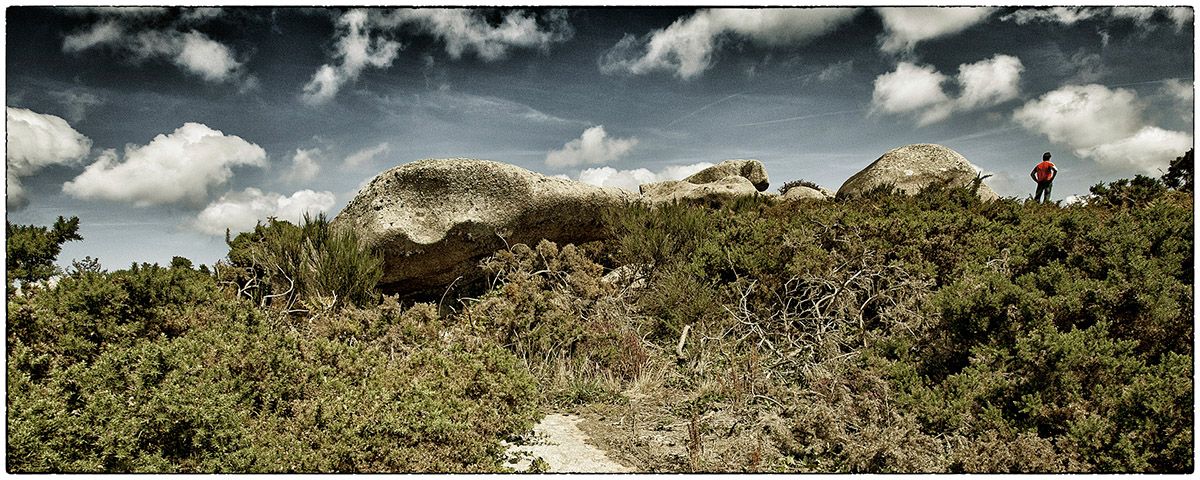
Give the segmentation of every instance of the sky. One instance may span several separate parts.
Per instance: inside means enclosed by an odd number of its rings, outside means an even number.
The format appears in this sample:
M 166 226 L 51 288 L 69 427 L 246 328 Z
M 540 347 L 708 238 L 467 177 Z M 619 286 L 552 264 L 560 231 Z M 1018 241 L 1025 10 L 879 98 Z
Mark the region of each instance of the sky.
M 293 221 L 305 212 L 336 215 L 375 174 L 423 158 L 470 157 L 507 162 L 536 172 L 636 190 L 639 183 L 679 178 L 727 158 L 755 158 L 764 162 L 774 189 L 789 180 L 804 179 L 832 189 L 891 149 L 913 143 L 938 143 L 958 151 L 990 177 L 986 181 L 1001 195 L 1025 198 L 1035 189 L 1027 174 L 1048 150 L 1059 170 L 1055 198 L 1086 194 L 1091 185 L 1140 174 L 1157 175 L 1194 144 L 1194 21 L 1191 7 L 1074 7 L 1030 8 L 900 7 L 731 9 L 689 8 L 586 8 L 462 9 L 12 7 L 6 8 L 6 217 L 11 223 L 48 225 L 58 216 L 79 216 L 84 240 L 65 244 L 59 265 L 91 255 L 111 270 L 137 262 L 167 263 L 175 254 L 209 265 L 226 254 L 225 230 L 244 231 L 270 216 Z

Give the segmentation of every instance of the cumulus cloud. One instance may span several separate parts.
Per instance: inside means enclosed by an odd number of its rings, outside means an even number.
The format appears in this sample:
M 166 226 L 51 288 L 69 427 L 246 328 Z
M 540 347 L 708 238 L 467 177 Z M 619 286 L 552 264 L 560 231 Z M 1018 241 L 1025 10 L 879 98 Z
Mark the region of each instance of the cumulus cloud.
M 911 52 L 918 43 L 958 33 L 984 21 L 997 10 L 993 7 L 884 7 L 876 9 L 883 22 L 884 30 L 880 37 L 880 49 L 888 53 Z
M 710 67 L 713 55 L 726 36 L 735 36 L 765 46 L 800 45 L 831 32 L 858 13 L 859 9 L 843 8 L 764 9 L 709 9 L 701 10 L 687 18 L 677 20 L 669 26 L 639 37 L 628 34 L 601 56 L 599 64 L 602 73 L 639 75 L 657 71 L 668 71 L 683 79 L 695 78 Z
M 609 138 L 602 124 L 586 129 L 579 138 L 567 142 L 562 149 L 550 151 L 546 156 L 545 163 L 553 167 L 566 167 L 591 164 L 592 165 L 607 163 L 615 161 L 627 154 L 639 141 L 635 138 Z
M 194 11 L 188 11 L 180 18 L 165 26 L 158 22 L 147 23 L 147 18 L 154 19 L 164 11 L 150 9 L 147 14 L 109 14 L 90 26 L 70 34 L 64 38 L 62 48 L 65 53 L 79 53 L 96 48 L 107 48 L 126 55 L 128 60 L 137 63 L 153 59 L 160 59 L 170 61 L 188 73 L 212 83 L 231 83 L 246 88 L 256 85 L 256 79 L 246 74 L 243 62 L 239 61 L 232 49 L 189 26 L 214 16 L 208 14 L 197 17 Z
M 302 183 L 310 181 L 318 175 L 320 171 L 320 166 L 316 160 L 321 154 L 321 150 L 318 148 L 310 149 L 297 149 L 294 154 L 292 159 L 292 163 L 285 175 L 286 180 L 293 183 Z
M 1018 97 L 1020 76 L 1024 69 L 1020 59 L 1007 55 L 998 55 L 972 64 L 961 64 L 954 80 L 958 88 L 958 96 L 950 97 L 942 87 L 950 78 L 928 65 L 900 62 L 895 70 L 876 77 L 872 99 L 872 110 L 888 114 L 907 114 L 917 117 L 919 126 L 943 121 L 955 112 L 969 111 L 990 107 Z
M 956 79 L 961 88 L 957 101 L 960 109 L 971 109 L 995 105 L 1019 96 L 1019 78 L 1025 67 L 1017 57 L 1006 55 L 997 55 L 991 58 L 972 64 L 961 64 Z
M 233 233 L 252 230 L 257 223 L 272 218 L 298 223 L 306 213 L 311 216 L 329 211 L 335 204 L 335 195 L 328 191 L 300 190 L 288 196 L 272 192 L 264 192 L 255 188 L 248 188 L 240 192 L 228 192 L 202 210 L 190 226 L 197 230 L 210 235 L 223 235 L 228 228 Z
M 35 174 L 44 167 L 57 164 L 68 165 L 75 164 L 86 156 L 90 150 L 92 141 L 72 128 L 67 121 L 57 116 L 37 113 L 23 108 L 6 107 L 6 130 L 7 134 L 6 165 L 6 183 L 7 189 L 6 204 L 7 208 L 20 208 L 28 204 L 28 200 L 21 179 Z
M 1043 134 L 1052 141 L 1075 148 L 1090 147 L 1104 143 L 1112 139 L 1130 136 L 1140 128 L 1142 113 L 1145 107 L 1132 90 L 1118 88 L 1113 90 L 1101 85 L 1092 84 L 1081 86 L 1065 86 L 1028 102 L 1014 112 L 1014 120 L 1026 129 Z
M 568 40 L 573 33 L 563 11 L 552 11 L 544 15 L 541 23 L 536 15 L 517 10 L 507 12 L 498 25 L 491 25 L 479 9 L 398 9 L 388 12 L 359 9 L 347 11 L 338 20 L 333 62 L 321 66 L 303 89 L 302 99 L 311 106 L 329 102 L 346 85 L 353 82 L 368 67 L 384 69 L 389 68 L 402 48 L 401 43 L 389 37 L 403 33 L 428 35 L 440 40 L 451 57 L 456 59 L 471 51 L 484 61 L 494 61 L 504 58 L 513 48 L 534 48 L 545 50 L 553 43 Z
M 378 155 L 388 151 L 390 147 L 386 141 L 375 146 L 362 149 L 351 154 L 344 159 L 345 166 L 356 167 L 370 162 Z
M 1192 147 L 1192 136 L 1184 132 L 1170 131 L 1152 126 L 1145 126 L 1131 136 L 1085 149 L 1076 151 L 1080 156 L 1093 159 L 1100 163 L 1111 166 L 1135 169 L 1151 175 L 1160 175 L 1167 170 L 1170 161 Z
M 700 162 L 695 164 L 676 166 L 668 166 L 657 172 L 644 168 L 628 170 L 618 170 L 612 167 L 604 167 L 584 169 L 580 174 L 578 181 L 592 185 L 610 187 L 617 187 L 637 192 L 641 184 L 673 180 L 681 180 L 714 164 L 706 162 Z
M 931 123 L 945 118 L 949 113 L 945 106 L 951 104 L 941 85 L 949 78 L 930 65 L 922 66 L 907 62 L 900 62 L 895 71 L 881 75 L 875 79 L 872 103 L 875 110 L 891 114 L 918 113 L 921 124 Z
M 114 149 L 107 150 L 78 176 L 63 186 L 64 192 L 81 199 L 97 199 L 132 203 L 139 206 L 179 203 L 202 204 L 211 188 L 223 185 L 232 175 L 232 166 L 266 166 L 266 153 L 262 148 L 237 136 L 227 135 L 200 123 L 186 123 L 171 133 L 157 135 L 147 146 L 126 145 L 122 161 Z
M 1013 113 L 1014 121 L 1029 131 L 1044 135 L 1051 141 L 1071 148 L 1076 155 L 1112 167 L 1136 170 L 1140 173 L 1157 174 L 1159 169 L 1165 169 L 1171 159 L 1188 149 L 1193 139 L 1188 133 L 1170 131 L 1146 124 L 1143 115 L 1146 106 L 1133 91 L 1125 89 L 1111 89 L 1101 85 L 1091 84 L 1082 86 L 1068 85 L 1047 93 L 1025 104 Z

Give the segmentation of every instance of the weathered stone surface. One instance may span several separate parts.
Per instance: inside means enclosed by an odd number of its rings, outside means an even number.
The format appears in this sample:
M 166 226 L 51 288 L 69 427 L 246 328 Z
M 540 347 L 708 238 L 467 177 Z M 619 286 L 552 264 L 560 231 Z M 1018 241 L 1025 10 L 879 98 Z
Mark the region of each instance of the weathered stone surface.
M 712 182 L 700 184 L 692 183 L 688 181 L 669 181 L 644 184 L 639 187 L 643 200 L 652 204 L 680 201 L 720 204 L 739 198 L 761 195 L 750 180 L 741 176 L 728 176 Z
M 792 201 L 804 199 L 829 200 L 834 197 L 834 193 L 824 188 L 817 189 L 801 185 L 797 185 L 788 189 L 785 193 L 779 197 L 783 200 Z
M 684 179 L 684 181 L 695 184 L 705 184 L 715 182 L 727 177 L 734 176 L 744 177 L 749 180 L 758 191 L 765 191 L 769 185 L 769 180 L 764 165 L 757 159 L 729 159 L 696 173 Z
M 934 144 L 913 144 L 894 149 L 886 153 L 874 162 L 848 179 L 838 190 L 837 196 L 841 197 L 859 194 L 885 184 L 891 184 L 906 194 L 912 195 L 929 186 L 943 182 L 953 186 L 968 186 L 979 175 L 979 170 L 960 154 L 945 146 Z M 986 184 L 982 184 L 977 193 L 982 200 L 994 200 L 1000 197 Z
M 390 169 L 373 178 L 333 221 L 334 226 L 355 228 L 370 244 L 380 249 L 386 262 L 381 287 L 388 292 L 420 292 L 444 288 L 459 278 L 469 281 L 481 277 L 478 261 L 507 245 L 519 243 L 535 245 L 542 239 L 560 243 L 579 243 L 601 239 L 604 233 L 599 216 L 603 209 L 637 201 L 637 195 L 618 188 L 597 187 L 570 180 L 549 177 L 504 163 L 466 158 L 422 160 Z

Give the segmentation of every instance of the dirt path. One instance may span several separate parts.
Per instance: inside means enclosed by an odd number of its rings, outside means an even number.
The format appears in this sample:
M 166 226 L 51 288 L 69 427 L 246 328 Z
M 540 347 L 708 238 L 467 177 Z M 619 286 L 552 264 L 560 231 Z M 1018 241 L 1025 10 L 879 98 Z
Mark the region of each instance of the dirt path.
M 578 473 L 608 473 L 631 472 L 631 469 L 612 460 L 602 451 L 588 442 L 588 436 L 577 425 L 583 419 L 575 415 L 551 414 L 543 418 L 534 428 L 533 439 L 508 447 L 508 457 L 515 457 L 519 459 L 517 463 L 508 465 L 518 471 L 527 471 L 534 459 L 540 457 L 547 463 L 549 472 Z

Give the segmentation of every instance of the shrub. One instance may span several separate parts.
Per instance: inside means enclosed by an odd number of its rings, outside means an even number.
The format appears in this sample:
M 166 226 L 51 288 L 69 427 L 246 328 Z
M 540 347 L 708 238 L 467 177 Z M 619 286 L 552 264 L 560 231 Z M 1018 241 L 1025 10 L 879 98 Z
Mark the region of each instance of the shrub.
M 83 240 L 78 233 L 79 220 L 76 216 L 67 221 L 60 215 L 52 227 L 42 227 L 31 225 L 14 225 L 10 222 L 6 222 L 6 288 L 9 297 L 14 292 L 15 281 L 27 284 L 48 279 L 60 271 L 53 263 L 61 251 L 61 245 L 68 241 Z
M 779 189 L 779 194 L 784 195 L 790 189 L 797 186 L 807 187 L 816 190 L 821 190 L 820 186 L 813 182 L 801 179 L 793 180 L 784 183 Z
M 346 305 L 371 306 L 379 299 L 377 284 L 382 275 L 383 259 L 361 241 L 352 229 L 333 229 L 323 213 L 315 219 L 305 216 L 301 225 L 297 226 L 285 221 L 270 219 L 266 225 L 259 224 L 252 232 L 245 232 L 226 242 L 230 245 L 227 264 L 217 266 L 217 275 L 236 288 L 239 293 L 262 305 L 276 305 L 288 312 L 298 307 L 300 311 L 318 310 L 328 308 L 339 309 Z

